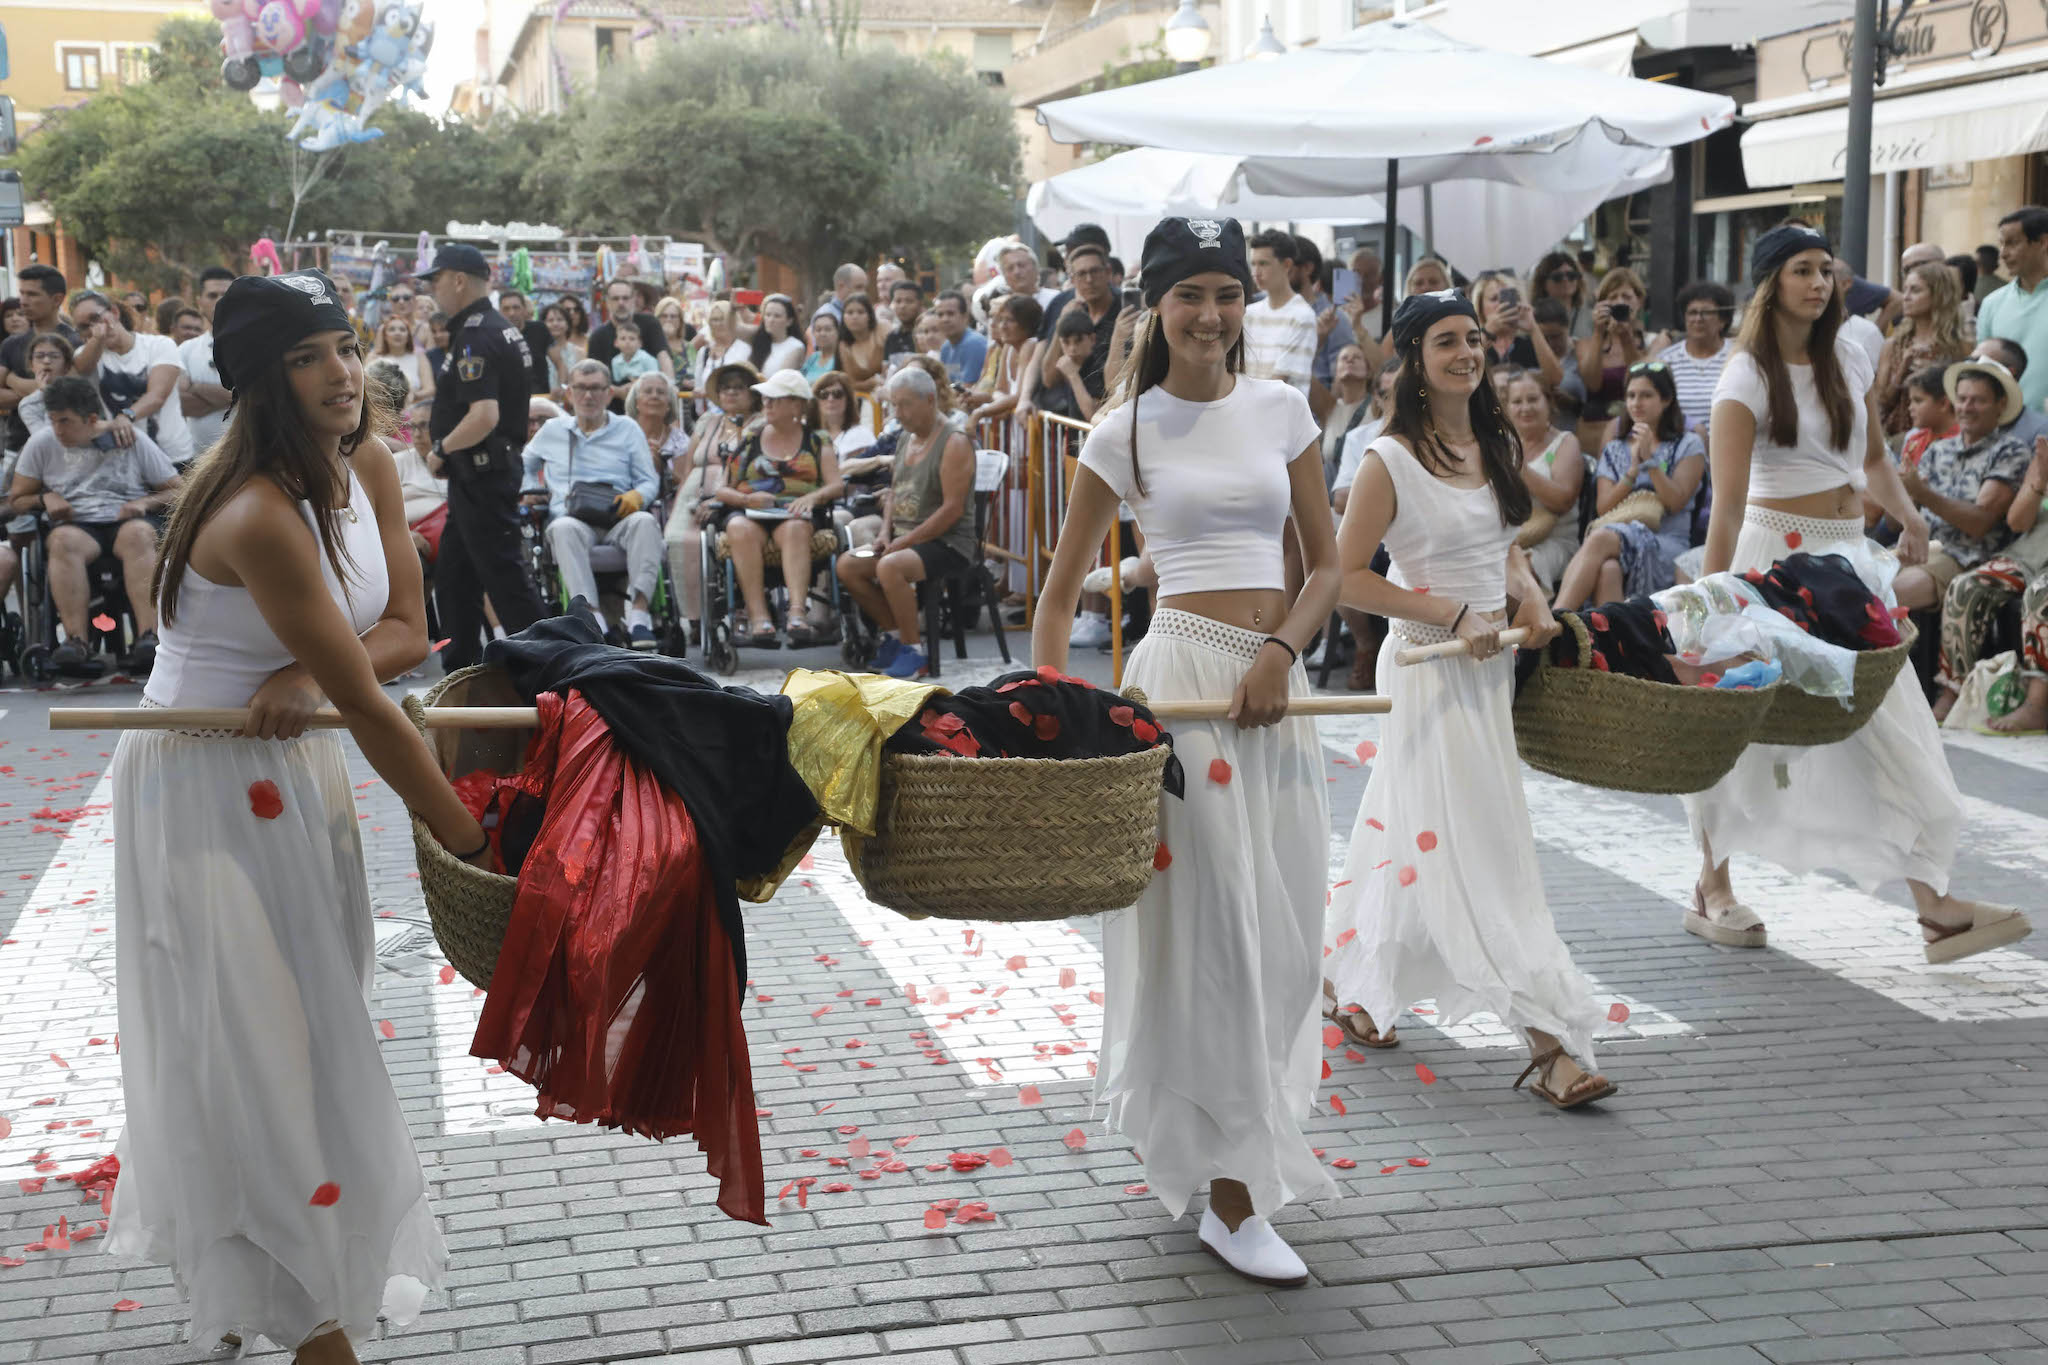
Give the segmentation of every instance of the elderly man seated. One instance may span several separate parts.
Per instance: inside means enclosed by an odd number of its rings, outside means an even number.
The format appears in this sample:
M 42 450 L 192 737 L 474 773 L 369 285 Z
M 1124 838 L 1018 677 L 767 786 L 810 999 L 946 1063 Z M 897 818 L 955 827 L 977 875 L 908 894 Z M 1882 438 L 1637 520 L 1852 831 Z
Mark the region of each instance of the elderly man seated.
M 49 425 L 29 438 L 18 459 L 10 492 L 12 515 L 41 513 L 52 525 L 47 544 L 49 585 L 67 638 L 52 652 L 51 663 L 63 672 L 89 672 L 88 641 L 89 569 L 95 561 L 110 554 L 119 559 L 138 636 L 127 666 L 141 673 L 153 665 L 157 641 L 152 589 L 158 550 L 157 530 L 150 517 L 169 503 L 180 478 L 166 453 L 141 429 L 131 431 L 126 445 L 106 418 L 96 385 L 82 376 L 56 378 L 42 392 Z
M 897 678 L 916 678 L 929 673 L 929 661 L 920 643 L 915 583 L 930 577 L 944 577 L 965 568 L 980 552 L 971 508 L 976 474 L 976 454 L 970 438 L 940 416 L 937 386 L 928 371 L 913 365 L 902 368 L 884 388 L 901 428 L 891 487 L 883 502 L 883 531 L 872 545 L 842 554 L 836 564 L 839 580 L 884 633 L 873 666 Z
M 600 542 L 624 552 L 630 594 L 624 625 L 632 647 L 651 650 L 657 645 L 649 606 L 661 572 L 662 530 L 648 507 L 658 494 L 658 476 L 646 440 L 634 419 L 608 411 L 613 379 L 607 365 L 586 359 L 572 367 L 567 381 L 572 413 L 545 421 L 524 451 L 526 502 L 550 509 L 545 535 L 569 597 L 583 596 L 597 615 L 601 629 L 611 629 L 600 611 L 591 554 Z
M 1926 564 L 1902 568 L 1893 587 L 1899 604 L 1915 610 L 1938 606 L 1952 581 L 1996 554 L 2014 537 L 2005 518 L 2031 461 L 2031 450 L 2002 428 L 2011 422 L 2024 404 L 2018 383 L 2005 367 L 1992 361 L 1966 360 L 1948 367 L 1943 383 L 1957 413 L 1958 433 L 1931 443 L 1916 466 L 1900 471 L 1906 491 L 1927 515 L 1932 545 Z

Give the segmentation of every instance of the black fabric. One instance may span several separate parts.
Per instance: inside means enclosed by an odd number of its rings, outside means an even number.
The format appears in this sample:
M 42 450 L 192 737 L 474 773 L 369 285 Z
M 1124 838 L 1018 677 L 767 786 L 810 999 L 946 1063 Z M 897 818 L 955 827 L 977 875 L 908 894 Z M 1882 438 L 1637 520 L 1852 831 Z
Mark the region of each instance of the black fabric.
M 1253 286 L 1242 226 L 1234 218 L 1200 219 L 1169 217 L 1161 219 L 1146 236 L 1142 251 L 1140 275 L 1145 305 L 1154 309 L 1172 286 L 1194 275 L 1215 272 L 1227 273 L 1239 281 L 1249 296 Z
M 1752 245 L 1749 278 L 1753 281 L 1760 280 L 1795 255 L 1808 250 L 1831 250 L 1828 240 L 1824 234 L 1804 224 L 1790 223 L 1772 229 L 1759 236 Z
M 1611 602 L 1576 613 L 1563 613 L 1577 616 L 1586 627 L 1591 645 L 1591 666 L 1597 669 L 1672 685 L 1680 685 L 1668 656 L 1676 653 L 1676 646 L 1666 627 L 1664 615 L 1649 597 L 1639 595 L 1622 602 Z M 1550 662 L 1557 667 L 1578 666 L 1576 636 L 1567 628 L 1550 645 Z
M 1845 556 L 1797 553 L 1780 560 L 1768 571 L 1752 571 L 1743 575 L 1770 605 L 1816 638 L 1857 652 L 1896 646 L 1902 638 L 1885 604 L 1866 587 Z
M 435 563 L 434 590 L 441 626 L 450 640 L 442 655 L 449 672 L 479 662 L 486 623 L 482 601 L 487 593 L 507 631 L 523 630 L 542 617 L 541 602 L 526 568 L 519 510 L 519 475 L 510 471 L 448 483 L 447 514 Z
M 1419 342 L 1433 325 L 1445 318 L 1462 315 L 1477 323 L 1478 318 L 1472 302 L 1455 288 L 1427 293 L 1412 294 L 1404 298 L 1393 316 L 1392 338 L 1397 351 L 1406 351 L 1409 346 Z
M 445 472 L 452 487 L 463 480 L 491 475 L 522 476 L 520 454 L 526 445 L 531 360 L 524 337 L 483 297 L 458 311 L 449 321 L 449 344 L 437 372 L 429 422 L 431 439 L 441 442 L 466 415 L 472 403 L 493 398 L 498 404 L 497 424 L 481 444 L 459 450 L 444 449 Z
M 938 541 L 921 541 L 905 547 L 917 555 L 923 567 L 926 579 L 935 581 L 949 578 L 968 568 L 969 560 L 956 548 Z
M 504 668 L 522 696 L 579 691 L 604 719 L 618 745 L 681 798 L 700 834 L 716 891 L 720 920 L 731 942 L 739 980 L 746 978 L 746 949 L 735 881 L 774 873 L 791 844 L 820 817 L 817 803 L 789 761 L 788 738 L 794 703 L 780 695 L 766 696 L 743 687 L 722 687 L 677 658 L 605 645 L 579 598 L 570 615 L 548 619 L 486 648 L 485 662 Z
M 1125 755 L 1172 742 L 1148 708 L 1047 667 L 1004 674 L 987 685 L 932 697 L 919 717 L 900 728 L 885 746 L 893 751 L 927 755 L 949 752 L 962 756 L 1073 759 Z M 1177 758 L 1169 758 L 1161 785 L 1176 798 L 1184 794 L 1184 776 Z
M 230 391 L 270 365 L 281 365 L 284 352 L 308 336 L 329 331 L 354 333 L 354 324 L 333 291 L 332 281 L 320 270 L 300 270 L 276 276 L 242 276 L 233 281 L 216 306 L 213 327 L 215 368 L 222 386 Z
M 555 342 L 545 323 L 537 320 L 530 320 L 519 329 L 528 349 L 529 363 L 529 390 L 532 395 L 545 396 L 550 392 L 548 352 Z

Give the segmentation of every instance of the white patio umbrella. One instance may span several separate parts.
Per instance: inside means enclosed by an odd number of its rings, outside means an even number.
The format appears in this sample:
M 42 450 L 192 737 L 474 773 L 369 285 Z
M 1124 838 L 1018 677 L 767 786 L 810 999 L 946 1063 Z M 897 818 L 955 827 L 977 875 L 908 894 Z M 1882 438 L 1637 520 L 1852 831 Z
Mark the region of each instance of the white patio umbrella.
M 1037 113 L 1054 138 L 1259 158 L 1253 189 L 1263 193 L 1359 193 L 1384 186 L 1390 199 L 1400 186 L 1479 178 L 1554 190 L 1583 189 L 1629 174 L 1623 153 L 1642 148 L 1668 148 L 1704 137 L 1733 119 L 1737 105 L 1727 97 L 1460 43 L 1417 21 L 1388 20 L 1362 26 L 1345 37 L 1267 60 L 1226 63 L 1184 75 L 1045 103 Z
M 1135 260 L 1145 234 L 1162 215 L 1233 217 L 1249 222 L 1380 224 L 1385 220 L 1382 194 L 1316 195 L 1262 194 L 1253 189 L 1267 163 L 1256 159 L 1145 148 L 1122 153 L 1033 184 L 1026 201 L 1027 212 L 1041 231 L 1058 240 L 1083 221 L 1102 225 L 1125 260 Z M 1522 270 L 1604 201 L 1639 191 L 1669 178 L 1671 156 L 1661 148 L 1628 148 L 1631 174 L 1589 188 L 1537 189 L 1503 181 L 1465 180 L 1431 186 L 1434 227 L 1431 247 L 1467 273 L 1500 266 Z M 1397 208 L 1411 219 L 1423 213 L 1423 187 L 1403 188 Z

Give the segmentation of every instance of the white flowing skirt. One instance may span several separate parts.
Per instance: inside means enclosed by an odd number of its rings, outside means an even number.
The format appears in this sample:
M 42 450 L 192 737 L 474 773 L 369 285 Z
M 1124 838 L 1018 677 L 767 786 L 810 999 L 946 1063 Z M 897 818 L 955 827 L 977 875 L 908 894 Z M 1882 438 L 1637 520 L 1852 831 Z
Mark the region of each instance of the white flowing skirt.
M 1756 855 L 1798 872 L 1830 870 L 1846 875 L 1867 891 L 1893 879 L 1910 878 L 1945 894 L 1962 824 L 1961 798 L 1946 759 L 1935 722 L 1912 667 L 1902 669 L 1881 706 L 1855 735 L 1832 745 L 1805 747 L 1750 745 L 1727 776 L 1707 791 L 1683 798 L 1696 840 L 1703 840 L 1717 860 L 1736 854 Z M 1748 509 L 1731 564 L 1732 571 L 1765 570 L 1794 551 L 1845 556 L 1869 588 L 1890 605 L 1896 566 L 1888 551 L 1866 539 L 1860 520 L 1828 521 L 1794 517 L 1755 507 Z
M 191 1306 L 190 1340 L 210 1344 L 230 1330 L 292 1348 L 337 1325 L 356 1340 L 370 1334 L 380 1314 L 397 1326 L 409 1322 L 443 1274 L 446 1253 L 428 1205 L 423 1173 L 381 1057 L 368 1006 L 374 961 L 372 920 L 355 805 L 339 736 L 329 731 L 285 743 L 132 731 L 122 737 L 114 760 L 118 995 L 126 1119 L 106 1250 L 170 1265 Z M 273 783 L 283 809 L 267 820 L 252 809 L 252 783 Z M 331 1184 L 334 1202 L 311 1202 Z
M 1172 858 L 1132 909 L 1111 915 L 1104 928 L 1105 1016 L 1096 1094 L 1109 1105 L 1109 1127 L 1130 1137 L 1142 1157 L 1150 1190 L 1178 1217 L 1201 1184 L 1220 1177 L 1245 1183 L 1257 1214 L 1268 1216 L 1292 1200 L 1336 1198 L 1337 1190 L 1299 1126 L 1313 1107 L 1320 1078 L 1320 962 L 1328 836 L 1324 766 L 1314 720 L 1302 718 L 1245 731 L 1228 722 L 1175 724 L 1170 731 L 1187 780 L 1185 800 L 1161 794 L 1160 838 Z M 1125 680 L 1155 701 L 1230 698 L 1265 637 L 1187 613 L 1159 611 L 1131 657 Z M 1306 672 L 1297 663 L 1289 680 L 1291 696 L 1309 695 Z
M 1342 1001 L 1362 1006 L 1382 1031 L 1396 1026 L 1418 1000 L 1434 999 L 1439 1027 L 1487 1012 L 1517 1030 L 1536 1028 L 1557 1037 L 1584 1068 L 1594 1069 L 1593 1039 L 1605 1017 L 1555 929 L 1538 868 L 1512 722 L 1513 651 L 1482 662 L 1459 656 L 1401 668 L 1394 655 L 1412 642 L 1395 629 L 1382 647 L 1377 674 L 1391 701 L 1341 877 L 1332 893 L 1329 925 L 1335 947 L 1324 967 Z

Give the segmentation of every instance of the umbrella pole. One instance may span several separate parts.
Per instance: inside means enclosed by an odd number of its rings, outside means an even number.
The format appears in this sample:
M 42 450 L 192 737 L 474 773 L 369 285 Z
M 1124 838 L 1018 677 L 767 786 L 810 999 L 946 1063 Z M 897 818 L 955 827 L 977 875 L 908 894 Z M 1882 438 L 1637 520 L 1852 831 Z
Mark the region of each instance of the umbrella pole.
M 1395 250 L 1397 225 L 1397 202 L 1399 186 L 1398 158 L 1388 158 L 1387 166 L 1385 209 L 1383 228 L 1382 305 L 1382 335 L 1391 333 L 1394 304 L 1393 278 L 1397 270 Z

